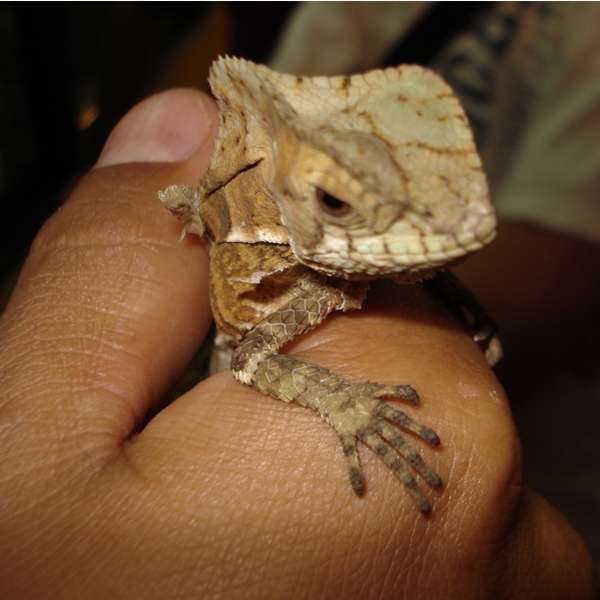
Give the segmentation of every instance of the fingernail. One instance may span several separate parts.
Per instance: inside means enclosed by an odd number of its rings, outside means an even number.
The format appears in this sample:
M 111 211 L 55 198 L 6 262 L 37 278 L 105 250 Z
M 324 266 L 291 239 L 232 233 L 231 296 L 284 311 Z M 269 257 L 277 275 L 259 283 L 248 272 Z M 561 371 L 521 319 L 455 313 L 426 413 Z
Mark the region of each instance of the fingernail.
M 144 100 L 131 109 L 121 120 L 112 131 L 95 166 L 100 167 L 135 162 L 173 162 L 186 160 L 199 150 L 206 140 L 210 132 L 214 113 L 210 108 L 211 100 L 202 93 L 189 89 L 176 89 L 154 95 Z

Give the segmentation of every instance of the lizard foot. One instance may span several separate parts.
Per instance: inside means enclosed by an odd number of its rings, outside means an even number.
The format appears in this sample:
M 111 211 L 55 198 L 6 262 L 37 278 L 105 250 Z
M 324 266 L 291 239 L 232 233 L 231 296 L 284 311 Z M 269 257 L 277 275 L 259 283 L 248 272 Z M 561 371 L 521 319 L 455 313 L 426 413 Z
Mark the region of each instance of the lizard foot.
M 379 386 L 375 384 L 349 384 L 342 393 L 348 398 L 341 402 L 333 397 L 327 419 L 339 435 L 348 464 L 351 484 L 355 493 L 361 497 L 365 491 L 365 480 L 360 463 L 357 446 L 359 441 L 371 449 L 398 478 L 415 501 L 420 511 L 427 514 L 431 511 L 431 504 L 422 492 L 414 475 L 410 472 L 409 467 L 425 480 L 431 488 L 439 488 L 442 484 L 442 480 L 426 463 L 422 457 L 410 444 L 401 430 L 410 432 L 436 447 L 441 443 L 438 435 L 430 428 L 422 426 L 397 407 L 381 398 L 385 396 L 395 396 L 405 400 L 407 388 L 411 391 L 409 399 L 417 395 L 410 386 Z M 326 398 L 324 404 L 329 404 Z
M 426 463 L 422 457 L 407 440 L 402 430 L 411 433 L 433 446 L 440 445 L 440 439 L 433 430 L 418 423 L 402 410 L 383 398 L 396 397 L 413 405 L 418 404 L 418 395 L 410 385 L 387 385 L 365 382 L 351 382 L 322 367 L 299 360 L 292 356 L 273 355 L 258 366 L 255 382 L 260 390 L 287 402 L 295 402 L 314 409 L 332 426 L 341 440 L 344 454 L 348 462 L 351 486 L 359 497 L 365 493 L 366 486 L 358 452 L 358 442 L 362 443 L 371 449 L 398 478 L 415 501 L 420 511 L 426 514 L 431 511 L 431 504 L 424 494 L 411 470 L 423 478 L 430 487 L 437 488 L 442 485 L 442 480 Z

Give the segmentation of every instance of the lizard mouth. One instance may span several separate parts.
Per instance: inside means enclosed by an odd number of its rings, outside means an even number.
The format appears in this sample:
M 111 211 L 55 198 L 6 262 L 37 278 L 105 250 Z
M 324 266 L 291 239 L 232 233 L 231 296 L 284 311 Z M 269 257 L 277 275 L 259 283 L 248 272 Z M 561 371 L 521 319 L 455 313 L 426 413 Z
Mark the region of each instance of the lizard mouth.
M 298 257 L 303 263 L 328 274 L 349 278 L 366 277 L 379 277 L 426 272 L 443 267 L 481 248 L 493 240 L 495 236 L 496 218 L 492 211 L 480 215 L 475 226 L 471 223 L 460 231 L 418 233 L 413 231 L 402 234 L 391 230 L 383 234 L 353 238 L 348 235 L 342 237 L 325 235 L 320 244 L 309 253 L 301 253 Z

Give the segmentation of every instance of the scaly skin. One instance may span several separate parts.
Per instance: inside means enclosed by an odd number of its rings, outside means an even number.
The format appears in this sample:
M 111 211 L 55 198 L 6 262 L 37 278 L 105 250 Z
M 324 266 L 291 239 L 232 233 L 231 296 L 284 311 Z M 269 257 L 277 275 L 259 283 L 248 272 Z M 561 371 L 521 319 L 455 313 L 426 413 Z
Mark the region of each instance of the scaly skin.
M 347 77 L 305 78 L 279 74 L 261 65 L 234 58 L 220 58 L 211 67 L 210 84 L 220 108 L 220 126 L 211 163 L 198 189 L 173 186 L 161 193 L 161 200 L 192 234 L 207 235 L 211 242 L 211 303 L 217 327 L 220 360 L 232 353 L 231 369 L 238 380 L 280 400 L 312 408 L 337 432 L 348 460 L 352 488 L 360 496 L 366 487 L 356 448 L 359 440 L 375 452 L 403 483 L 424 514 L 432 509 L 409 468 L 434 488 L 442 482 L 399 432 L 401 428 L 433 445 L 439 444 L 439 436 L 381 398 L 392 395 L 415 404 L 417 394 L 410 386 L 348 381 L 321 367 L 279 354 L 279 350 L 288 342 L 322 322 L 331 311 L 360 308 L 371 278 L 390 278 L 400 283 L 416 283 L 486 244 L 494 238 L 496 222 L 485 179 L 466 117 L 451 89 L 434 72 L 412 65 Z
M 332 310 L 341 309 L 344 305 L 343 281 L 337 289 L 324 279 L 315 276 L 299 289 L 298 296 L 255 326 L 234 351 L 231 367 L 234 375 L 241 382 L 252 385 L 264 393 L 286 402 L 293 402 L 316 411 L 336 431 L 348 462 L 351 486 L 359 497 L 365 493 L 365 480 L 359 460 L 357 442 L 361 441 L 375 452 L 402 482 L 414 499 L 422 513 L 430 513 L 431 505 L 401 459 L 405 461 L 433 487 L 441 487 L 441 478 L 429 468 L 423 459 L 404 438 L 397 427 L 411 432 L 434 446 L 440 443 L 438 435 L 432 430 L 417 423 L 405 413 L 381 398 L 396 397 L 415 405 L 418 401 L 418 395 L 410 385 L 388 385 L 366 382 L 352 382 L 321 367 L 296 358 L 276 353 L 284 344 L 320 324 Z

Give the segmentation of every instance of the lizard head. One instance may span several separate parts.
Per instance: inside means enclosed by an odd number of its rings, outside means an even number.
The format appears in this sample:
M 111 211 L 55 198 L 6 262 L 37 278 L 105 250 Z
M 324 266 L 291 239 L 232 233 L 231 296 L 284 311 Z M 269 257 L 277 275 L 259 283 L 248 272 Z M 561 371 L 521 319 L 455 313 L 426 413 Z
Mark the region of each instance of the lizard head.
M 304 78 L 276 73 L 263 66 L 233 59 L 227 64 L 230 84 L 219 87 L 223 96 L 233 87 L 244 99 L 245 128 L 262 171 L 265 185 L 279 208 L 282 222 L 288 230 L 291 248 L 299 261 L 325 273 L 349 278 L 382 276 L 408 279 L 416 279 L 483 246 L 494 238 L 496 219 L 489 198 L 487 184 L 465 114 L 453 92 L 437 74 L 417 66 L 406 66 L 347 77 L 322 77 Z M 230 71 L 236 69 L 237 84 Z
M 377 135 L 361 131 L 338 131 L 325 128 L 304 136 L 287 136 L 277 144 L 271 189 L 289 233 L 292 249 L 300 261 L 318 270 L 347 277 L 405 275 L 405 279 L 414 279 L 480 248 L 494 237 L 496 217 L 488 199 L 487 185 L 476 154 L 471 155 L 472 167 L 428 148 L 406 148 L 403 152 L 391 147 Z

